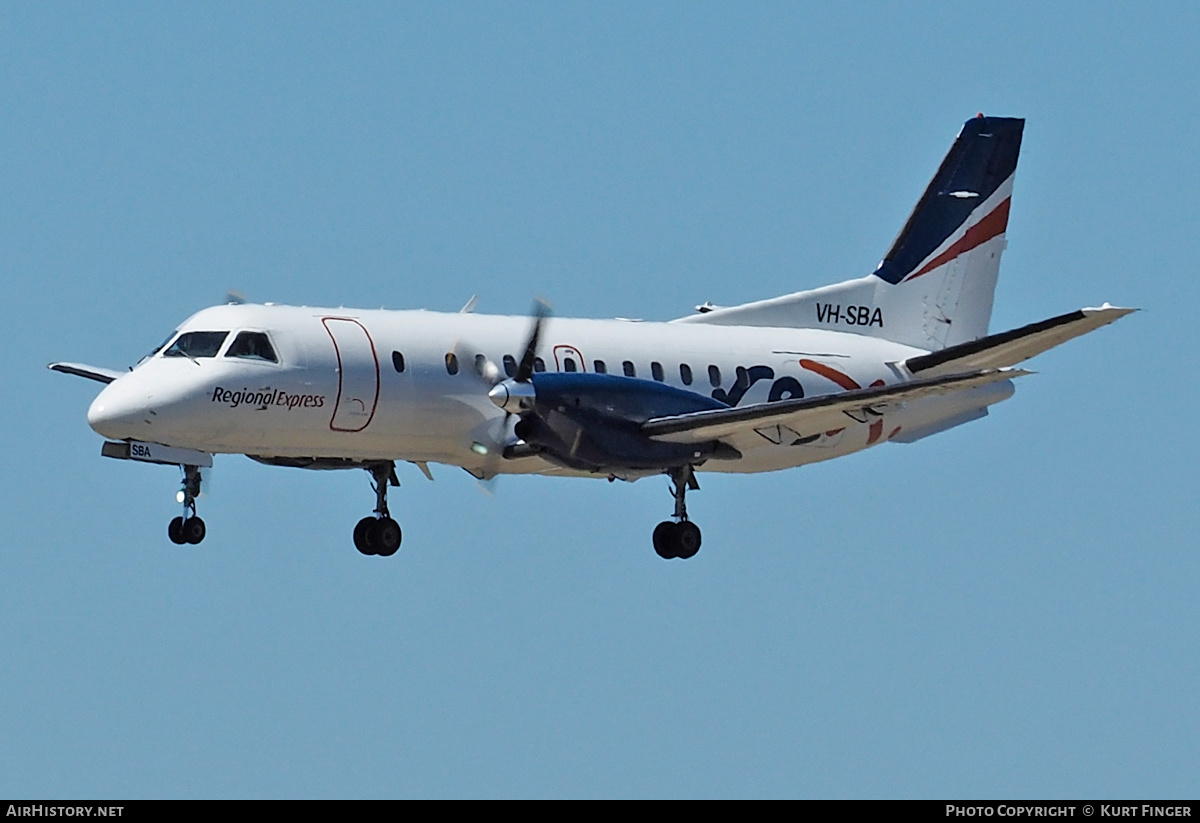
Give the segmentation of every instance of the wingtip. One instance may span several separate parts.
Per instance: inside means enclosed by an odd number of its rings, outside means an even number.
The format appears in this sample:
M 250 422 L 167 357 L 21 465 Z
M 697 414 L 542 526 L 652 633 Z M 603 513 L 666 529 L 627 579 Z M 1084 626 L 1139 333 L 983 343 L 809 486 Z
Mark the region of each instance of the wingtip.
M 1116 315 L 1115 319 L 1141 310 L 1140 308 L 1130 307 L 1122 307 L 1114 306 L 1106 301 L 1100 307 L 1086 307 L 1081 311 L 1091 314 L 1102 313 Z

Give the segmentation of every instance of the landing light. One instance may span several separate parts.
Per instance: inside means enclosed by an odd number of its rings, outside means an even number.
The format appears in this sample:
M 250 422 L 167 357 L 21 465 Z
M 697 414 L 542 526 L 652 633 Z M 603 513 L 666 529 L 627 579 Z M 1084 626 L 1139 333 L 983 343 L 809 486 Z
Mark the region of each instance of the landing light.
M 177 502 L 182 504 L 185 499 L 185 492 L 181 490 L 177 493 L 176 498 Z

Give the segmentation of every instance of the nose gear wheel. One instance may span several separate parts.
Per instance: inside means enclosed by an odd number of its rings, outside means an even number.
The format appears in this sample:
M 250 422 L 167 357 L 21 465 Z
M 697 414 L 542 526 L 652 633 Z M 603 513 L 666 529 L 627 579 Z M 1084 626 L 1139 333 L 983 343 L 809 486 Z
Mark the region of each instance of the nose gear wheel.
M 199 467 L 186 465 L 182 467 L 184 474 L 181 490 L 183 509 L 183 515 L 172 519 L 168 526 L 168 538 L 177 545 L 190 544 L 199 544 L 206 536 L 206 527 L 204 521 L 196 515 L 195 498 L 200 494 L 201 478 Z

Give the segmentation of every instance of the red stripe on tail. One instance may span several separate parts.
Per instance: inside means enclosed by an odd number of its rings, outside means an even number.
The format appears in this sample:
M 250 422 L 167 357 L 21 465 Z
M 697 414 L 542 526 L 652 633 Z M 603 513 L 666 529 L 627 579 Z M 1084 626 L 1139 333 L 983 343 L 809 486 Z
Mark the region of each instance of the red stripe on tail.
M 911 280 L 936 268 L 990 240 L 1006 231 L 1010 208 L 1011 198 L 1007 198 L 993 210 L 993 211 L 967 230 L 963 237 L 904 281 Z

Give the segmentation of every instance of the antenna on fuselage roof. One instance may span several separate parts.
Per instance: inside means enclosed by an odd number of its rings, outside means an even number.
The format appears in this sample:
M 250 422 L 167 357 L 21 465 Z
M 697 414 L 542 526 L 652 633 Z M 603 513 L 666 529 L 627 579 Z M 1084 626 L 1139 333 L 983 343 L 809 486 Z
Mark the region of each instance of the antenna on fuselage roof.
M 245 304 L 247 301 L 245 295 L 238 291 L 232 289 L 227 291 L 227 294 L 225 300 L 226 304 L 237 305 Z
M 460 310 L 459 313 L 473 313 L 478 301 L 478 294 L 474 294 Z

